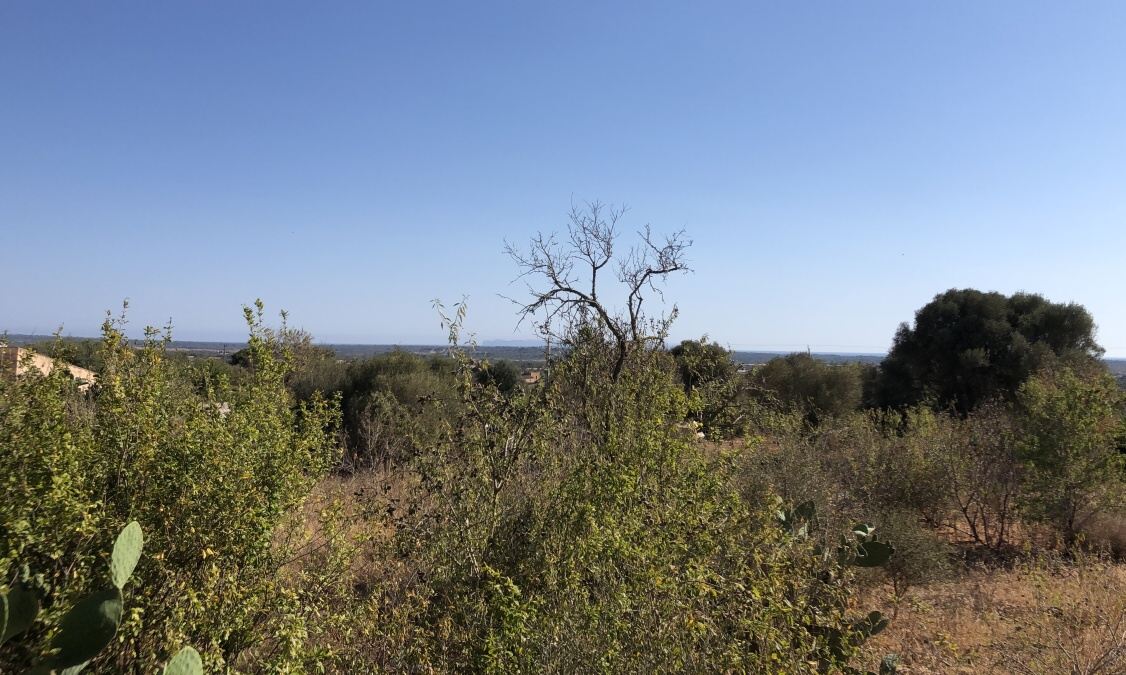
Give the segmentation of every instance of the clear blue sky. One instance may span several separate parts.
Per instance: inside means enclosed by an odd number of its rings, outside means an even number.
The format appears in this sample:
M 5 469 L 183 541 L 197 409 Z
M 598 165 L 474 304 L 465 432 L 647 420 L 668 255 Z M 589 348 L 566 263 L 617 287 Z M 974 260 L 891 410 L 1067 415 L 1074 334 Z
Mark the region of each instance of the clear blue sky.
M 673 280 L 667 294 L 682 310 L 674 338 L 705 334 L 737 348 L 883 351 L 900 321 L 947 287 L 1032 291 L 1090 308 L 1109 353 L 1126 357 L 1126 2 L 497 3 L 53 2 L 9 0 L 0 4 L 0 249 L 0 330 L 94 335 L 105 311 L 129 297 L 134 327 L 172 321 L 182 339 L 238 339 L 242 334 L 240 305 L 260 297 L 326 342 L 436 342 L 443 337 L 429 300 L 470 298 L 470 327 L 482 339 L 518 339 L 512 308 L 496 294 L 519 292 L 501 242 L 561 227 L 572 198 L 629 204 L 629 225 L 690 231 L 695 274 Z

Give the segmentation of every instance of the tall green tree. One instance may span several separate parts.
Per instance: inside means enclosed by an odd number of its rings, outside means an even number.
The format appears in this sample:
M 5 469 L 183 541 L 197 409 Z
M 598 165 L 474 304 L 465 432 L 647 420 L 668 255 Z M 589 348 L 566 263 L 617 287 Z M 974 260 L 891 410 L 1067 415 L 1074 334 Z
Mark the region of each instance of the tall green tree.
M 916 313 L 914 325 L 901 324 L 875 384 L 875 402 L 884 407 L 902 407 L 926 402 L 938 408 L 952 407 L 964 415 L 984 401 L 999 395 L 1009 397 L 1036 371 L 1054 363 L 1083 366 L 1094 363 L 1104 352 L 1094 339 L 1095 322 L 1086 309 L 1076 303 L 1054 303 L 1037 294 L 1018 293 L 1011 296 L 968 289 L 952 289 L 940 294 Z

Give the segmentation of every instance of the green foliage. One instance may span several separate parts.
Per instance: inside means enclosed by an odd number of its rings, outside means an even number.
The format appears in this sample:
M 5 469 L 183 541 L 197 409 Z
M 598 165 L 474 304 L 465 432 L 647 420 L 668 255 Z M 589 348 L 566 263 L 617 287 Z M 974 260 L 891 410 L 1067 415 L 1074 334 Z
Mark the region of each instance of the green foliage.
M 58 631 L 51 641 L 51 656 L 36 670 L 77 673 L 113 640 L 121 623 L 123 615 L 123 587 L 127 583 L 140 556 L 142 544 L 142 536 L 139 524 L 133 520 L 118 536 L 110 563 L 110 574 L 114 587 L 94 592 L 80 599 L 61 619 Z M 38 593 L 19 584 L 2 596 L 5 626 L 3 630 L 6 639 L 29 628 L 38 613 Z
M 696 671 L 817 672 L 819 667 L 840 668 L 853 658 L 864 632 L 846 615 L 853 566 L 818 554 L 818 541 L 774 526 L 770 502 L 761 495 L 743 501 L 733 487 L 734 458 L 710 456 L 679 432 L 689 405 L 669 354 L 657 348 L 632 349 L 616 377 L 617 349 L 594 329 L 575 334 L 566 357 L 552 364 L 552 375 L 543 386 L 507 396 L 477 381 L 474 363 L 458 355 L 459 406 L 441 434 L 403 467 L 406 471 L 386 498 L 391 536 L 376 587 L 375 664 L 388 670 L 540 672 L 692 670 Z M 875 537 L 850 535 L 849 562 L 883 557 Z
M 811 627 L 812 633 L 826 636 L 827 642 L 816 654 L 821 673 L 835 667 L 848 672 L 860 672 L 848 666 L 852 649 L 883 631 L 890 623 L 879 611 L 872 611 L 866 616 L 847 625 L 815 625 Z M 895 553 L 895 548 L 888 543 L 879 540 L 875 533 L 875 528 L 867 524 L 855 524 L 847 535 L 842 535 L 835 549 L 826 549 L 822 555 L 823 560 L 835 560 L 838 566 L 872 569 L 887 565 Z M 776 510 L 776 520 L 783 530 L 799 538 L 814 538 L 819 524 L 816 507 L 813 501 L 805 501 L 789 509 L 781 508 Z M 840 568 L 834 571 L 830 568 L 827 572 L 831 579 L 834 572 L 840 574 Z
M 1073 365 L 1090 363 L 1103 352 L 1094 339 L 1094 321 L 1081 305 L 1051 303 L 1039 295 L 1020 293 L 1010 296 L 967 289 L 952 289 L 939 295 L 916 313 L 914 326 L 900 325 L 889 353 L 882 366 L 874 397 L 879 405 L 899 407 L 928 403 L 942 410 L 951 405 L 963 416 L 981 403 L 994 397 L 1012 395 L 1032 373 L 1057 361 Z
M 519 387 L 509 366 L 479 362 L 454 348 L 450 359 L 425 359 L 400 352 L 346 364 L 316 350 L 306 334 L 265 328 L 260 306 L 246 310 L 250 336 L 243 366 L 202 367 L 166 353 L 167 338 L 150 331 L 143 347 L 130 346 L 115 321 L 106 324 L 98 386 L 82 396 L 59 373 L 0 381 L 0 567 L 9 588 L 0 598 L 0 669 L 93 667 L 104 671 L 199 673 L 204 659 L 219 671 L 622 671 L 853 672 L 862 644 L 889 624 L 881 613 L 857 614 L 853 594 L 860 585 L 891 579 L 897 590 L 943 576 L 950 563 L 949 547 L 935 529 L 954 528 L 990 548 L 1004 547 L 1014 511 L 1056 527 L 1070 540 L 1088 517 L 1123 501 L 1123 394 L 1098 370 L 1050 368 L 1026 381 L 1013 402 L 992 400 L 960 418 L 925 407 L 857 412 L 862 371 L 794 355 L 776 360 L 753 376 L 765 396 L 755 400 L 724 349 L 701 339 L 665 352 L 662 332 L 626 344 L 601 318 L 574 327 L 540 387 Z M 684 435 L 685 418 L 701 422 L 711 437 L 747 431 L 742 445 L 703 443 Z M 341 425 L 355 473 L 339 476 Z M 895 658 L 887 657 L 879 672 L 895 672 Z M 450 326 L 456 346 L 461 310 Z
M 95 339 L 80 339 L 66 338 L 56 335 L 55 339 L 31 344 L 27 347 L 37 352 L 98 373 L 104 365 L 102 358 L 99 341 Z
M 764 395 L 774 399 L 789 407 L 800 411 L 812 425 L 827 417 L 839 417 L 857 409 L 860 405 L 862 391 L 860 366 L 856 364 L 831 364 L 817 359 L 806 353 L 796 353 L 772 359 L 752 372 L 749 378 L 752 386 Z
M 343 411 L 344 429 L 350 463 L 354 466 L 367 466 L 405 459 L 417 451 L 417 446 L 429 443 L 429 439 L 453 414 L 459 404 L 453 362 L 443 358 L 426 359 L 397 349 L 391 353 L 353 362 L 348 365 L 338 390 Z
M 714 342 L 709 342 L 706 335 L 697 340 L 685 340 L 671 349 L 670 353 L 675 360 L 678 374 L 685 388 L 689 392 L 702 385 L 712 382 L 729 380 L 735 376 L 737 368 L 729 350 Z
M 1126 419 L 1123 414 L 1126 397 L 1109 375 L 1102 371 L 1086 372 L 1055 368 L 1042 372 L 1021 387 L 1017 397 L 1017 437 L 1019 456 L 1024 463 L 1026 472 L 1021 502 L 1025 516 L 1053 525 L 1067 544 L 1073 543 L 1083 525 L 1093 516 L 1107 509 L 1121 505 L 1126 497 L 1126 483 L 1123 472 L 1126 464 L 1118 446 Z
M 140 526 L 136 521 L 132 521 L 119 534 L 114 546 L 110 563 L 110 576 L 114 587 L 97 591 L 77 602 L 60 621 L 59 629 L 51 643 L 54 653 L 49 662 L 53 669 L 81 667 L 109 645 L 116 634 L 123 616 L 123 588 L 129 580 L 140 557 L 143 544 L 143 536 Z
M 507 395 L 512 394 L 521 383 L 521 371 L 510 361 L 501 360 L 496 362 L 483 362 L 478 365 L 477 378 L 479 384 L 495 386 L 501 393 Z
M 745 495 L 773 490 L 789 502 L 808 499 L 815 502 L 824 530 L 841 532 L 860 519 L 879 521 L 882 516 L 894 510 L 911 510 L 928 523 L 939 523 L 950 510 L 948 487 L 940 458 L 945 449 L 951 446 L 952 433 L 949 418 L 923 409 L 910 411 L 904 416 L 876 411 L 857 413 L 810 428 L 798 412 L 775 417 L 759 433 L 744 456 L 741 479 Z
M 269 669 L 299 662 L 310 611 L 321 611 L 317 604 L 299 605 L 280 568 L 295 555 L 302 539 L 288 533 L 294 513 L 337 458 L 332 441 L 339 412 L 319 396 L 297 406 L 285 387 L 291 364 L 271 332 L 263 328 L 261 306 L 247 311 L 251 364 L 245 380 L 234 384 L 221 372 L 201 372 L 165 353 L 167 337 L 150 330 L 143 347 L 129 346 L 117 322 L 106 322 L 101 350 L 103 366 L 96 389 L 88 396 L 76 396 L 61 372 L 0 381 L 0 492 L 0 569 L 7 578 L 33 585 L 45 598 L 39 617 L 20 641 L 9 641 L 0 652 L 0 671 L 19 670 L 50 656 L 52 642 L 72 620 L 65 611 L 106 586 L 105 556 L 113 535 L 129 520 L 145 522 L 145 558 L 136 560 L 140 539 L 127 532 L 111 560 L 113 582 L 122 582 L 131 568 L 135 579 L 114 640 L 93 661 L 101 669 L 153 671 L 168 658 L 167 644 L 194 643 L 217 668 L 232 668 L 236 657 L 254 648 L 256 660 Z M 82 610 L 112 618 L 114 600 L 108 596 Z
M 755 406 L 749 398 L 744 379 L 738 374 L 737 365 L 732 359 L 730 351 L 718 344 L 710 342 L 705 335 L 699 340 L 686 340 L 669 350 L 675 361 L 677 374 L 688 396 L 689 417 L 709 439 L 731 438 L 742 432 L 747 422 L 749 409 Z
M 895 544 L 895 553 L 884 567 L 887 578 L 891 583 L 896 600 L 900 600 L 909 587 L 948 577 L 952 569 L 952 553 L 950 545 L 939 536 L 932 528 L 921 522 L 918 514 L 907 510 L 896 510 L 883 516 L 880 525 L 881 532 Z

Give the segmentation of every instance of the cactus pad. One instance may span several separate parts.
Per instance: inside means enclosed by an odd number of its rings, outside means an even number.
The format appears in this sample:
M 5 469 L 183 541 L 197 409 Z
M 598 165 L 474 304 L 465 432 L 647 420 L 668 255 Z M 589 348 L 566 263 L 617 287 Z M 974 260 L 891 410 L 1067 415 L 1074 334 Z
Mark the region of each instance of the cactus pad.
M 120 533 L 115 543 L 110 564 L 112 581 L 118 589 L 122 589 L 130 577 L 140 557 L 143 544 L 143 534 L 140 526 L 136 521 L 132 521 Z
M 172 658 L 166 665 L 163 671 L 163 675 L 202 675 L 203 671 L 202 660 L 198 652 L 192 646 L 185 646 L 175 654 Z

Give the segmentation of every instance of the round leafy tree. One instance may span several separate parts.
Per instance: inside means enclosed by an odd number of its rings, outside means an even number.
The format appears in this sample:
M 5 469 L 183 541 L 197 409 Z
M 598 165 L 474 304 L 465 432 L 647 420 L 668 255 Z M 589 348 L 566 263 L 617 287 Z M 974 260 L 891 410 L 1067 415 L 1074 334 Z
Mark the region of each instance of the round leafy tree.
M 926 402 L 940 408 L 952 407 L 964 415 L 986 399 L 1014 392 L 1037 370 L 1053 362 L 1075 363 L 1095 361 L 1104 352 L 1094 339 L 1095 323 L 1084 307 L 1074 303 L 1054 303 L 1037 294 L 1018 293 L 1011 296 L 968 289 L 952 289 L 938 295 L 916 313 L 914 326 L 901 323 L 877 381 L 876 402 L 882 406 L 897 407 Z

